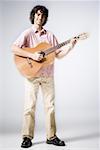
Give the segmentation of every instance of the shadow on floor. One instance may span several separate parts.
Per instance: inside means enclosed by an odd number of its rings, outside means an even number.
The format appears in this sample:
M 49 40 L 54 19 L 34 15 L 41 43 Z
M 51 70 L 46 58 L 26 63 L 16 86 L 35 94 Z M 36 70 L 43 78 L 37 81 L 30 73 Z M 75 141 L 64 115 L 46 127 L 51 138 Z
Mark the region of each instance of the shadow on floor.
M 67 144 L 69 142 L 73 142 L 85 140 L 91 139 L 95 138 L 95 139 L 99 140 L 100 136 L 100 133 L 89 133 L 91 134 L 87 134 L 75 136 L 62 138 L 60 139 L 64 140 Z M 36 141 L 38 142 L 33 142 L 33 145 L 45 144 L 47 142 L 45 141 Z
M 47 142 L 45 141 L 37 141 L 39 142 L 34 142 L 33 145 L 41 144 L 45 144 Z

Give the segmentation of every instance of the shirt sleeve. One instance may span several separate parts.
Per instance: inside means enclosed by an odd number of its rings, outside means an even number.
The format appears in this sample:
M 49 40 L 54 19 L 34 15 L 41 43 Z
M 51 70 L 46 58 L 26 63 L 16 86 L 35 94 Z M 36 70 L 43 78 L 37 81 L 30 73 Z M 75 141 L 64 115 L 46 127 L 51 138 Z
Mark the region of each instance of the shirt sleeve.
M 21 48 L 26 46 L 27 42 L 27 38 L 25 32 L 22 32 L 24 33 L 20 33 L 22 34 L 17 38 L 13 44 Z

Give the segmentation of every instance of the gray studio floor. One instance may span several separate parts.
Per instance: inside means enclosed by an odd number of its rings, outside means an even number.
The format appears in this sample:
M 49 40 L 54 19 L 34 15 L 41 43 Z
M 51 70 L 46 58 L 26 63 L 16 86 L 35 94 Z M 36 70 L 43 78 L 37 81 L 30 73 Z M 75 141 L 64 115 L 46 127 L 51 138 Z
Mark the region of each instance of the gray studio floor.
M 98 133 L 94 132 L 90 132 L 90 130 L 87 130 L 87 133 L 86 130 L 80 130 L 81 129 L 77 130 L 64 132 L 63 131 L 59 133 L 59 137 L 66 142 L 66 146 L 64 147 L 60 147 L 52 145 L 49 145 L 45 143 L 45 134 L 41 132 L 37 132 L 35 137 L 33 141 L 32 139 L 33 145 L 31 148 L 27 148 L 30 150 L 61 150 L 99 150 L 99 137 Z M 0 137 L 0 150 L 21 150 L 24 149 L 20 147 L 21 141 L 21 135 L 18 133 L 8 133 L 4 134 L 1 134 Z

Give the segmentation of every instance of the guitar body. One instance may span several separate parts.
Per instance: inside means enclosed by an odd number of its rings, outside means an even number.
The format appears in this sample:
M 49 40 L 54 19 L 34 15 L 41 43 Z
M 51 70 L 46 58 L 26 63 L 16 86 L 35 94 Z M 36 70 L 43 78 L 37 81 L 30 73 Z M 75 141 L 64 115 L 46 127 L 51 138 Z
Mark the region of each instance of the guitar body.
M 18 55 L 14 55 L 14 57 L 15 63 L 18 69 L 23 76 L 27 78 L 31 78 L 39 75 L 39 70 L 43 67 L 45 67 L 51 63 L 52 63 L 54 62 L 55 54 L 54 52 L 48 55 L 46 55 L 46 57 L 40 62 L 35 61 L 29 58 L 23 57 Z M 41 43 L 34 48 L 23 48 L 24 50 L 29 52 L 32 53 L 46 50 L 47 49 L 51 48 L 51 45 L 45 42 L 43 43 Z

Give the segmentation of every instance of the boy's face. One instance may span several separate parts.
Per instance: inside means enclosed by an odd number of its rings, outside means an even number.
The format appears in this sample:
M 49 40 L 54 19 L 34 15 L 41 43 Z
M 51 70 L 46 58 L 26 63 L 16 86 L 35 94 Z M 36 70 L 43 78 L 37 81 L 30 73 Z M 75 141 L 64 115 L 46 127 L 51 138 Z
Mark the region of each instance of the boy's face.
M 41 26 L 42 26 L 45 20 L 45 16 L 43 14 L 39 9 L 36 14 L 35 12 L 34 20 L 34 24 Z

